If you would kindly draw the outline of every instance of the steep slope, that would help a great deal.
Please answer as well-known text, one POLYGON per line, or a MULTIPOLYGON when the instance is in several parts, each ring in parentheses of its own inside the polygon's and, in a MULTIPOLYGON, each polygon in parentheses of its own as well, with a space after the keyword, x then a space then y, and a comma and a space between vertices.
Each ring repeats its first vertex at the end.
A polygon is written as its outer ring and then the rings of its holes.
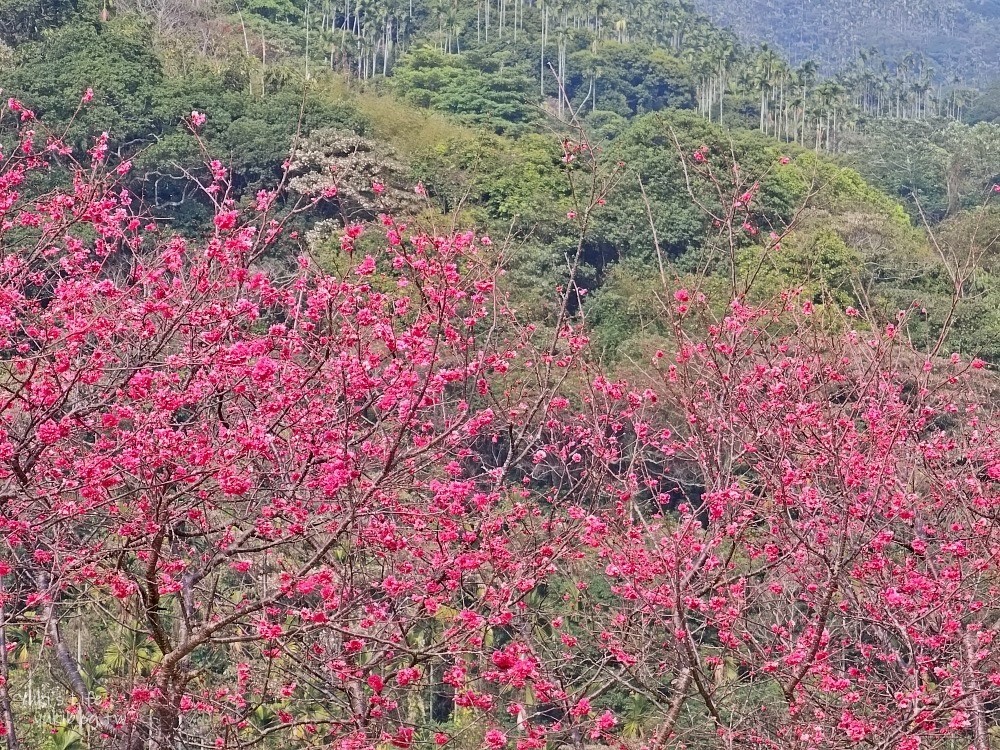
POLYGON ((778 45, 796 62, 809 58, 816 60, 827 70, 836 70, 851 62, 860 52, 876 48, 888 57, 896 60, 915 49, 929 58, 938 78, 946 81, 957 75, 971 83, 981 83, 1000 72, 1000 54, 995 39, 1000 29, 1000 0, 750 0, 737 4, 724 0, 697 0, 697 6, 718 22, 731 27, 748 40, 773 42, 778 45))

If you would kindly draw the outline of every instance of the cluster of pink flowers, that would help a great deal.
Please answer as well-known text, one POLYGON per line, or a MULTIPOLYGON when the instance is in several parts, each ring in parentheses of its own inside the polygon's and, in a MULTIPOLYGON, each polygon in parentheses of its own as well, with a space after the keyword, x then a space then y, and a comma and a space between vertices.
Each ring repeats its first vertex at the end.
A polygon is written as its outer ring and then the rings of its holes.
MULTIPOLYGON (((887 328, 828 332, 810 302, 792 291, 765 308, 739 297, 718 308, 697 287, 678 287, 665 295, 675 337, 629 377, 601 370, 582 325, 566 316, 550 329, 524 323, 503 291, 496 250, 473 231, 428 235, 390 217, 344 227, 339 239, 351 272, 327 275, 304 256, 295 268, 271 275, 257 260, 281 242, 285 220, 273 192, 263 191, 244 209, 231 197, 225 165, 209 163, 215 229, 199 242, 162 234, 121 189, 105 133, 67 187, 41 195, 22 195, 31 172, 47 167, 28 129, 0 173, 0 240, 13 249, 0 264, 0 339, 7 376, 0 420, 0 615, 38 623, 77 708, 110 746, 138 733, 167 748, 191 725, 219 749, 248 746, 271 734, 347 750, 465 741, 420 719, 427 695, 438 690, 478 727, 484 750, 622 742, 622 695, 646 696, 655 746, 809 748, 988 746, 990 707, 1000 700, 1000 651, 993 603, 1000 593, 1000 426, 976 384, 991 375, 981 360, 916 358, 904 348, 904 313, 887 328), (102 675, 99 698, 88 692, 67 639, 65 614, 85 609, 101 619, 91 637, 127 627, 148 654, 140 671, 102 675)), ((750 226, 759 183, 734 194, 729 221, 750 226)))

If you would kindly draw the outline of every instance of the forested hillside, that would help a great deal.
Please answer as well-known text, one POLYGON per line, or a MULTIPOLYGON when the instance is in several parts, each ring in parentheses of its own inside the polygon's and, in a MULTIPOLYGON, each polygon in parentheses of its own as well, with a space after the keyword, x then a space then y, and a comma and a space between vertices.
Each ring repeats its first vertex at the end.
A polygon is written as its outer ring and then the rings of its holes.
POLYGON ((0 0, 0 741, 9 750, 379 750, 438 747, 457 750, 992 750, 1000 733, 1000 420, 1000 87, 994 77, 996 9, 982 3, 745 3, 741 8, 666 2, 503 0, 0 0))
POLYGON ((752 0, 738 5, 720 0, 695 0, 694 5, 720 23, 736 30, 748 41, 773 43, 794 61, 815 60, 827 71, 837 70, 852 64, 859 53, 876 50, 892 59, 899 59, 918 51, 926 57, 941 81, 957 77, 971 82, 984 83, 1000 72, 1000 57, 995 40, 1000 19, 1000 5, 994 0, 804 0, 798 3, 787 3, 770 0, 752 0))

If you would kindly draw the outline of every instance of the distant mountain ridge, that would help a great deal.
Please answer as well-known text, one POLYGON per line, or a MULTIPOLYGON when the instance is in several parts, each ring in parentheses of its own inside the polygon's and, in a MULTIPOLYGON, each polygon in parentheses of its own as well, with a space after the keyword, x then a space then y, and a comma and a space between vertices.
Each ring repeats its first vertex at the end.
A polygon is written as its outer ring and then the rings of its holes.
POLYGON ((816 60, 826 72, 835 72, 850 64, 860 52, 877 48, 889 59, 898 60, 910 52, 921 52, 929 58, 937 80, 947 82, 959 78, 970 84, 981 84, 1000 75, 1000 0, 745 0, 741 4, 728 0, 696 0, 695 5, 719 24, 730 27, 746 41, 775 43, 795 63, 808 59, 816 60))

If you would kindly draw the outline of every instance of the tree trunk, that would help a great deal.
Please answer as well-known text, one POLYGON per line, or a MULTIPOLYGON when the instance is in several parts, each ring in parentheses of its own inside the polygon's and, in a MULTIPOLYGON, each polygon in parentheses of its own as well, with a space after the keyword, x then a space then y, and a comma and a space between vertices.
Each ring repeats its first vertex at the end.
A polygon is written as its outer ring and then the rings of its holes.
POLYGON ((0 590, 0 712, 7 729, 6 736, 6 744, 7 750, 19 750, 19 746, 13 714, 11 698, 9 690, 9 671, 6 632, 7 623, 4 602, 5 592, 0 590))
POLYGON ((545 49, 547 29, 548 10, 547 6, 543 9, 540 45, 540 95, 544 101, 545 94, 544 85, 545 63, 545 49))
POLYGON ((990 750, 989 734, 986 721, 986 710, 982 700, 982 688, 977 673, 975 663, 975 648, 968 630, 963 635, 963 642, 967 664, 971 677, 969 685, 972 705, 972 725, 974 741, 972 748, 976 750, 990 750))

